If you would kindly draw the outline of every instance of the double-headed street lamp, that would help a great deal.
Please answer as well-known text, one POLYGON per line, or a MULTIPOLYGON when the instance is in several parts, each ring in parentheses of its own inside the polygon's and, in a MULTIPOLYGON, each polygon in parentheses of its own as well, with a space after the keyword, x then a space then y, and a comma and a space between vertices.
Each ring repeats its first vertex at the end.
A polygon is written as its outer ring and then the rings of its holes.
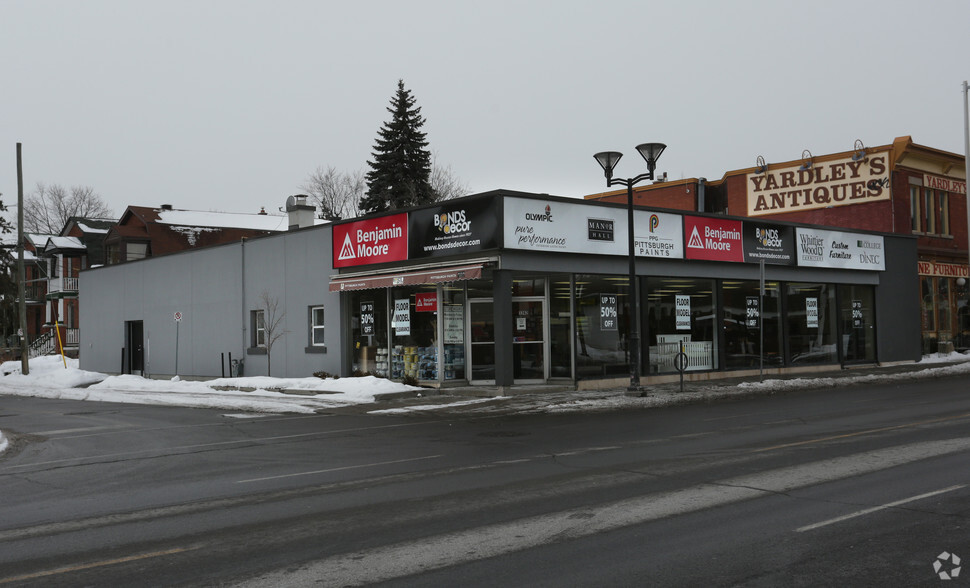
POLYGON ((639 327, 639 294, 637 284, 634 221, 633 186, 641 181, 654 179, 654 172, 656 168, 656 162, 666 147, 663 143, 644 143, 635 148, 647 162, 648 172, 628 179, 613 178, 613 171, 623 154, 619 152, 611 151, 597 153, 593 156, 604 170, 608 186, 621 185, 627 186, 628 208, 629 275, 630 294, 629 323, 629 335, 628 339, 630 372, 630 391, 640 391, 640 371, 641 361, 639 327))

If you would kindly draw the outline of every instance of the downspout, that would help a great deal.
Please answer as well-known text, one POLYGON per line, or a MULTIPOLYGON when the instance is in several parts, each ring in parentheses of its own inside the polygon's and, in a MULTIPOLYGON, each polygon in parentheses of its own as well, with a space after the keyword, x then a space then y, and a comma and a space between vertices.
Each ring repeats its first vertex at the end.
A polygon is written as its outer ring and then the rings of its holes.
POLYGON ((244 359, 247 346, 246 341, 246 327, 247 319, 245 289, 245 249, 246 237, 242 237, 240 242, 241 246, 241 286, 242 336, 242 344, 240 358, 244 359))
POLYGON ((705 194, 706 178, 702 177, 698 179, 696 190, 697 190, 697 200, 696 204, 697 212, 705 213, 705 194))

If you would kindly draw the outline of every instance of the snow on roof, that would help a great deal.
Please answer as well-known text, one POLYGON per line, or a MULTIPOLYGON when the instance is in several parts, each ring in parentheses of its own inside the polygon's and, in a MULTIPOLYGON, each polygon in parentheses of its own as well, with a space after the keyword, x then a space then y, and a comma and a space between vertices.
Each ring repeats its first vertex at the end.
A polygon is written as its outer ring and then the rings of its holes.
POLYGON ((105 234, 109 232, 108 228, 103 229, 91 227, 80 221, 76 223, 79 228, 82 232, 89 233, 98 233, 105 234))
POLYGON ((183 227, 239 228, 269 231, 285 231, 288 227, 288 220, 287 216, 234 213, 181 210, 158 210, 158 223, 183 227))
POLYGON ((86 246, 76 237, 71 237, 51 236, 48 240, 45 249, 86 249, 86 246))

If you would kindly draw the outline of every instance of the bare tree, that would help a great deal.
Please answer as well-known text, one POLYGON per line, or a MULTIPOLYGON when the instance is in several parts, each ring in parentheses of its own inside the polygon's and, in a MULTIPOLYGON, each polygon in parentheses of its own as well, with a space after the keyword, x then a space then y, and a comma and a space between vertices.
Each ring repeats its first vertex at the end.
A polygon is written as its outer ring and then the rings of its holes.
POLYGON ((438 155, 435 151, 432 156, 431 171, 429 181, 437 201, 447 200, 467 195, 470 193, 470 188, 459 178, 454 174, 450 165, 446 166, 438 162, 438 155))
POLYGON ((267 359, 267 376, 271 376, 271 361, 272 349, 275 342, 289 332, 283 326, 283 321, 285 317, 285 311, 280 311, 280 305, 279 298, 271 295, 268 291, 263 291, 258 298, 260 307, 263 311, 263 328, 265 335, 265 344, 267 359))
POLYGON ((101 196, 88 186, 73 186, 69 190, 58 184, 49 185, 38 183, 34 192, 26 197, 24 203, 24 232, 46 234, 58 234, 71 217, 112 218, 112 212, 101 196))
POLYGON ((361 215, 359 204, 366 190, 366 181, 364 172, 360 170, 345 173, 337 171, 332 165, 325 169, 321 166, 312 173, 300 188, 310 196, 311 200, 318 208, 323 217, 332 220, 354 217, 361 215))

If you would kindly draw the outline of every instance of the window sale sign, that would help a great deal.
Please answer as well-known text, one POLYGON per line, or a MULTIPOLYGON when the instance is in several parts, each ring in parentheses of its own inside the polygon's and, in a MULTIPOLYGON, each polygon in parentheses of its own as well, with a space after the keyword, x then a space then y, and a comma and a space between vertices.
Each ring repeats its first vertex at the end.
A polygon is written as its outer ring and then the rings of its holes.
POLYGON ((332 234, 333 244, 333 267, 338 268, 408 260, 408 218, 406 212, 393 215, 358 221, 334 226, 332 234))
POLYGON ((744 262, 742 242, 742 222, 737 220, 684 216, 684 233, 686 240, 685 259, 736 262, 744 262))

